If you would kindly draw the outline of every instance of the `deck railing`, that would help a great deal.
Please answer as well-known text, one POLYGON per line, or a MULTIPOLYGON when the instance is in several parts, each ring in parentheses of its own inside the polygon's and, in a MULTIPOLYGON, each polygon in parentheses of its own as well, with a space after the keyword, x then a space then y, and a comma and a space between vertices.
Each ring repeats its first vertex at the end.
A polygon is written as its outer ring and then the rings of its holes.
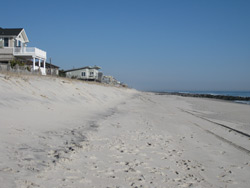
POLYGON ((34 56, 38 58, 41 58, 46 59, 46 52, 42 50, 35 47, 14 47, 13 54, 17 56, 34 56))

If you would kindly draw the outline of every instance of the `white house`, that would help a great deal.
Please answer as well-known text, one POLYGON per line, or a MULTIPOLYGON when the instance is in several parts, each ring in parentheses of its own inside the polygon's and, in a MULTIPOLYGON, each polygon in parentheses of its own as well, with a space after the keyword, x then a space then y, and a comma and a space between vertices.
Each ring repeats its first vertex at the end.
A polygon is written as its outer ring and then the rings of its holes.
POLYGON ((0 26, 0 63, 8 63, 12 60, 14 59, 27 60, 32 60, 33 64, 33 70, 37 70, 40 69, 42 74, 42 75, 46 75, 46 52, 42 50, 35 47, 27 47, 27 42, 28 44, 29 40, 23 28, 1 28, 0 26))
POLYGON ((75 69, 66 70, 65 73, 66 73, 66 77, 71 78, 81 79, 86 80, 91 80, 95 81, 100 80, 99 76, 97 75, 101 75, 99 73, 99 69, 101 69, 100 67, 96 66, 90 67, 92 66, 88 66, 84 67, 75 69))

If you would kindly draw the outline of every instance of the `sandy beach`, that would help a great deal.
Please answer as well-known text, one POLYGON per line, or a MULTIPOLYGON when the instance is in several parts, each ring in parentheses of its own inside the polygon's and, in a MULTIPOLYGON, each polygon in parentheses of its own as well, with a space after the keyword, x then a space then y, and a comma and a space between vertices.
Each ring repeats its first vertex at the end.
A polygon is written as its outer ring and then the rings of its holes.
POLYGON ((133 89, 119 88, 60 78, 29 76, 17 76, 0 74, 0 187, 6 188, 13 187, 23 188, 30 187, 82 187, 121 187, 208 187, 250 187, 250 105, 240 104, 216 100, 164 95, 137 91, 133 89))

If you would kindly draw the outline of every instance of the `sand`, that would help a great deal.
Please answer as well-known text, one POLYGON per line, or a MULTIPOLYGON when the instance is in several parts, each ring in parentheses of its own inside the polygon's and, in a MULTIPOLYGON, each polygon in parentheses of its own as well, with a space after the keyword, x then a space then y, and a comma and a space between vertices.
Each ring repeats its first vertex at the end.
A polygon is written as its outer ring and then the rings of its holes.
POLYGON ((0 173, 0 187, 158 187, 249 187, 250 181, 250 139, 250 105, 239 104, 223 101, 163 95, 141 92, 131 89, 111 87, 58 78, 27 76, 8 76, 0 74, 0 173))

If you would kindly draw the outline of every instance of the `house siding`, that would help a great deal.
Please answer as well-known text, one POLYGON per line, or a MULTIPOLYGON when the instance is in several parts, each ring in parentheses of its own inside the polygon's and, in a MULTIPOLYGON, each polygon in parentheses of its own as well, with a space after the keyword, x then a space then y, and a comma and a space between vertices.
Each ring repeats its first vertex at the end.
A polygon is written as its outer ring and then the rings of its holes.
POLYGON ((13 48, 1 48, 0 51, 0 61, 9 61, 13 59, 14 58, 13 53, 13 48))
POLYGON ((80 70, 69 71, 71 72, 66 72, 66 77, 71 78, 83 79, 96 80, 98 79, 98 73, 99 71, 95 69, 78 69, 80 70), (85 71, 85 76, 83 76, 82 72, 83 74, 85 71), (91 72, 93 72, 93 75, 91 75, 91 72))
POLYGON ((0 48, 0 61, 9 61, 14 59, 13 51, 13 47, 15 47, 15 38, 11 37, 1 37, 2 39, 7 38, 8 38, 9 47, 8 45, 8 47, 4 47, 0 48))
POLYGON ((13 38, 9 38, 9 47, 14 47, 15 39, 13 38))

